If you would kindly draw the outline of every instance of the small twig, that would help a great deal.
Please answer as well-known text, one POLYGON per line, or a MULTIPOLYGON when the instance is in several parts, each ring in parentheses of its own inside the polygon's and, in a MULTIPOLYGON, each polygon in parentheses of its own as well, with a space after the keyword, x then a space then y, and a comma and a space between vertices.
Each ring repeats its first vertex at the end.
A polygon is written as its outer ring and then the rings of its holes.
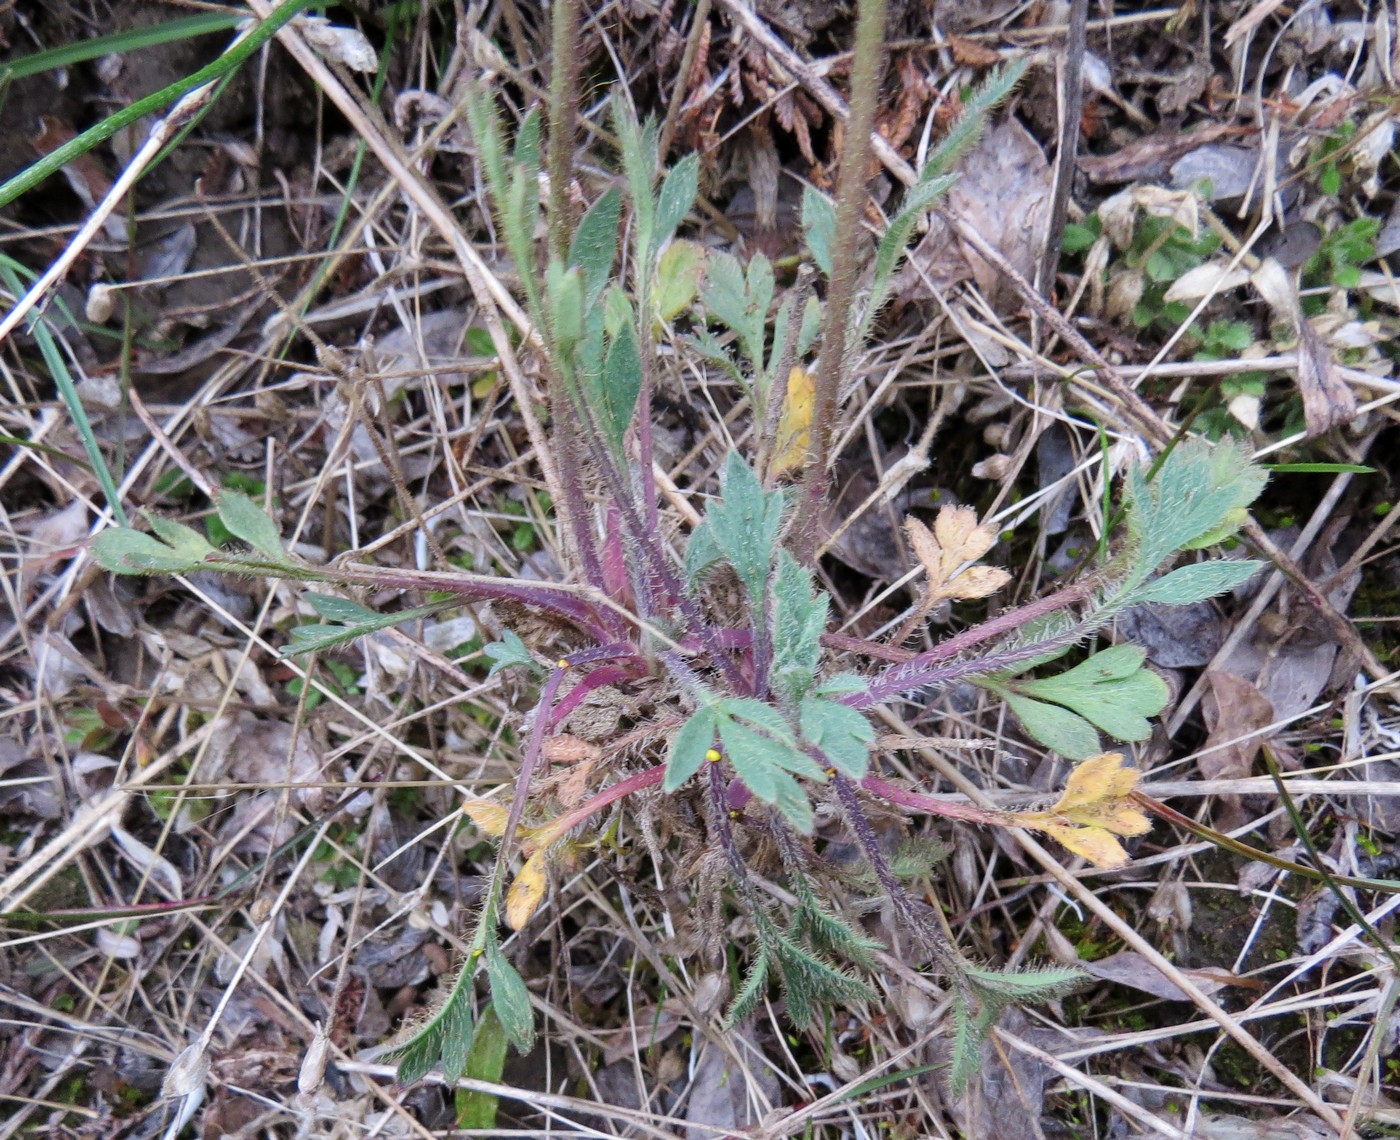
POLYGON ((845 133, 839 173, 831 278, 823 318, 821 353, 816 366, 815 399, 808 456, 803 475, 803 507, 799 512, 794 547, 799 560, 811 563, 818 540, 820 508, 829 487, 828 465, 851 330, 850 314, 856 295, 860 265, 858 247, 866 201, 867 167, 883 61, 885 0, 861 0, 858 9, 854 64, 851 78, 852 112, 845 133))
POLYGON ((1074 182, 1083 107, 1083 62, 1086 51, 1086 32, 1088 0, 1072 0, 1068 38, 1061 76, 1063 85, 1062 110, 1052 205, 1044 252, 1036 283, 1042 294, 1048 296, 1052 293, 1060 254, 1062 235, 1074 182))
POLYGON ((698 0, 674 85, 671 91, 669 104, 659 137, 659 157, 664 164, 670 148, 681 111, 686 100, 690 77, 703 33, 708 23, 712 0, 698 0))

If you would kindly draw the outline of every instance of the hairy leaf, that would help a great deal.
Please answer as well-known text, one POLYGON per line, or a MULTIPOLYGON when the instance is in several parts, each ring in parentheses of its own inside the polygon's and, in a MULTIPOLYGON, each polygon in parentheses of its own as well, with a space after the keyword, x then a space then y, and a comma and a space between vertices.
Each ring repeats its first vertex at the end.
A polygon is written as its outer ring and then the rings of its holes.
POLYGON ((528 1053, 534 1044, 534 1021, 527 988, 519 973, 505 958, 495 940, 491 937, 485 946, 485 964, 490 984, 491 999, 497 1014, 512 1043, 521 1054, 528 1053))
POLYGON ((565 268, 556 260, 549 263, 546 275, 546 293, 551 333, 558 351, 568 353, 584 336, 583 279, 578 268, 565 268))
POLYGON ((690 154, 681 160, 667 175, 663 181, 657 200, 654 242, 661 246, 669 240, 693 204, 697 193, 700 161, 698 154, 690 154))
POLYGON ((757 798, 776 807, 797 830, 806 833, 812 829, 812 813, 806 793, 789 772, 796 772, 816 780, 825 780, 825 775, 821 768, 802 752, 731 719, 722 718, 718 727, 725 752, 738 777, 757 798))
POLYGON ((583 282, 583 308, 591 308, 597 301, 609 279, 617 253, 622 201, 620 191, 615 187, 609 189, 594 202, 581 220, 569 249, 569 265, 581 270, 583 282))
POLYGON ((784 497, 781 491, 765 492, 754 474, 737 452, 731 452, 726 463, 723 499, 710 505, 706 520, 715 543, 745 585, 755 609, 760 609, 782 525, 784 497))
POLYGON ((642 367, 635 333, 629 319, 609 346, 600 377, 597 401, 592 400, 594 413, 612 449, 620 454, 626 432, 633 419, 642 383, 642 367))
POLYGON ((920 219, 953 184, 955 176, 950 174, 934 177, 920 182, 909 191, 899 211, 891 221, 877 248, 874 271, 871 311, 877 310, 885 298, 885 291, 898 264, 905 254, 914 228, 920 219))
POLYGON ((505 630, 500 641, 490 643, 483 647, 483 654, 493 662, 487 676, 492 676, 503 669, 516 666, 524 666, 534 671, 540 669, 535 660, 520 638, 513 631, 505 630))
POLYGON ((751 1015, 766 992, 769 965, 767 954, 760 945, 725 1018, 725 1025, 731 1027, 751 1015))
POLYGON ((1142 580, 1174 553, 1218 531, 1233 512, 1241 511, 1257 497, 1268 477, 1236 443, 1226 441, 1211 447, 1201 441, 1189 440, 1179 444, 1163 462, 1150 483, 1141 467, 1132 468, 1128 477, 1129 531, 1135 547, 1134 580, 1142 580))
POLYGON ((151 513, 147 513, 147 519, 157 537, 175 551, 177 556, 187 557, 193 562, 198 562, 215 553, 215 549, 205 537, 191 527, 151 513))
POLYGON ((650 117, 644 126, 637 122, 634 112, 625 99, 616 99, 613 105, 613 117, 621 148, 624 171, 629 184, 637 247, 644 262, 649 265, 651 252, 656 246, 656 205, 652 190, 658 163, 658 126, 650 117))
POLYGON ((153 537, 130 528, 121 527, 104 530, 94 537, 90 547, 93 558, 103 569, 116 573, 130 575, 136 574, 181 573, 200 568, 201 559, 192 559, 153 537))
POLYGON ((812 254, 813 260, 823 275, 829 278, 832 272, 832 252, 835 242, 835 209, 829 199, 810 186, 805 186, 802 201, 802 223, 808 247, 812 254))
POLYGON ((718 725, 718 716, 712 707, 701 707, 689 718, 673 738, 668 756, 667 765, 663 788, 668 793, 675 791, 695 774, 707 759, 707 753, 711 750, 718 725))
POLYGON ((278 561, 284 560, 285 554, 276 523, 258 506, 251 499, 237 491, 222 490, 215 492, 215 502, 220 520, 231 534, 247 543, 256 550, 278 561))
POLYGON ((1151 603, 1173 605, 1187 605, 1233 590, 1254 575, 1265 564, 1257 560, 1213 560, 1180 567, 1158 579, 1147 583, 1131 592, 1132 604, 1151 603))
POLYGON ((415 1028, 408 1038, 395 1045, 387 1052, 385 1059, 398 1062, 397 1079, 401 1085, 410 1085, 425 1076, 442 1059, 447 1031, 452 1031, 455 1041, 448 1049, 465 1051, 470 1048, 472 1025, 470 1017, 474 970, 468 964, 459 972, 443 1002, 425 1022, 415 1028))
POLYGON ((770 672, 770 687, 782 699, 796 705, 812 685, 820 660, 820 637, 826 626, 829 604, 826 593, 813 593, 811 573, 799 565, 786 550, 780 550, 777 571, 772 583, 772 635, 773 657, 770 672))
POLYGON ((802 947, 786 936, 779 936, 776 956, 779 972, 787 1004, 787 1012, 794 1025, 802 1029, 811 1024, 821 1006, 833 1003, 876 1000, 874 992, 867 984, 802 947))
POLYGON ((869 746, 874 740, 874 728, 860 712, 846 705, 820 697, 808 696, 801 703, 801 721, 803 736, 826 756, 834 767, 853 780, 863 779, 869 767, 869 746))

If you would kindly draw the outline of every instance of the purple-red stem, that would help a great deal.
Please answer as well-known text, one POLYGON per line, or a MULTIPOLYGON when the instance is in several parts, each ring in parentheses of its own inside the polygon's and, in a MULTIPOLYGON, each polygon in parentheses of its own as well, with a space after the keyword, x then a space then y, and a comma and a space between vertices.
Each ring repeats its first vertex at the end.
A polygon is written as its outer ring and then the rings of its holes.
POLYGON ((645 789, 661 785, 665 777, 666 764, 661 764, 632 775, 610 786, 546 825, 551 832, 561 835, 593 815, 615 802, 645 789))
POLYGON ((863 789, 895 805, 915 811, 980 824, 998 824, 1006 822, 1003 813, 969 804, 957 803, 905 789, 874 776, 866 776, 859 783, 863 789))
POLYGON ((549 728, 555 729, 596 689, 630 679, 635 675, 632 669, 618 665, 608 665, 589 673, 556 704, 550 718, 549 728))
MULTIPOLYGON (((1091 581, 1077 583, 963 631, 927 651, 896 665, 873 678, 867 692, 852 694, 841 700, 856 707, 866 707, 932 683, 972 672, 996 672, 999 666, 987 660, 965 663, 973 668, 950 671, 934 667, 983 642, 1018 629, 1030 622, 1067 608, 1088 598, 1095 587, 1091 581)), ((1007 654, 1006 667, 1050 648, 1047 643, 1027 647, 1024 655, 1012 650, 1007 654)))

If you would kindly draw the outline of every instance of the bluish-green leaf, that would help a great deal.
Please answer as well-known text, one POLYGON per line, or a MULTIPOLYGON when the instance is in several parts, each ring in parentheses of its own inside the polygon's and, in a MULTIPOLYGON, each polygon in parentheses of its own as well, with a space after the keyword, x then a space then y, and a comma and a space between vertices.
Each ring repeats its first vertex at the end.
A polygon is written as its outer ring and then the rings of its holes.
POLYGON ((781 698, 793 704, 801 700, 811 686, 820 660, 820 637, 825 628, 829 605, 826 593, 813 593, 811 573, 799 565, 786 550, 779 550, 778 569, 772 583, 772 636, 773 656, 770 672, 770 687, 781 698))
POLYGON ((807 697, 801 703, 801 725, 804 738, 822 752, 838 770, 853 780, 863 779, 869 769, 869 746, 875 738, 874 728, 859 711, 846 705, 819 697, 807 697))
POLYGON ((239 492, 225 489, 215 492, 215 503, 219 518, 230 533, 248 544, 256 550, 278 561, 284 560, 285 554, 276 523, 258 506, 251 499, 239 492))
POLYGON ((691 154, 682 159, 667 175, 662 184, 657 201, 654 242, 657 246, 664 245, 671 237, 692 206, 698 191, 699 155, 691 154))
POLYGON ((830 278, 832 271, 832 250, 835 244, 835 208, 829 200, 811 186, 804 186, 802 203, 802 223, 808 247, 818 268, 825 277, 830 278))
POLYGON ((609 189, 594 202, 581 220, 570 247, 569 263, 581 271, 583 279, 583 308, 591 308, 597 301, 609 279, 617 253, 622 201, 620 191, 614 187, 609 189))
POLYGON ((1210 598, 1234 589, 1245 582, 1263 567, 1264 563, 1256 560, 1229 560, 1220 559, 1183 566, 1133 591, 1131 597, 1133 604, 1150 603, 1170 605, 1185 605, 1210 598))
POLYGON ((738 776, 756 797, 769 804, 779 804, 779 778, 786 771, 792 771, 819 781, 825 781, 825 774, 819 766, 803 753, 733 720, 722 719, 718 726, 726 757, 738 776))
POLYGON ((642 367, 635 333, 630 322, 624 325, 609 347, 602 369, 599 390, 600 406, 594 408, 594 412, 612 450, 620 455, 627 429, 632 422, 642 384, 642 367))
POLYGON ((723 499, 710 505, 706 518, 715 543, 747 588, 755 610, 760 609, 781 529, 784 500, 781 490, 764 491, 756 476, 737 452, 731 452, 726 463, 723 499))
POLYGON ((533 670, 539 669, 536 661, 517 634, 509 630, 504 630, 501 640, 484 645, 482 653, 493 662, 488 671, 488 676, 492 676, 503 669, 515 666, 524 666, 533 670))
POLYGON ((1213 447, 1195 439, 1180 443, 1163 462, 1150 483, 1145 469, 1135 466, 1128 475, 1129 530, 1135 546, 1134 577, 1140 581, 1178 551, 1215 536, 1230 520, 1232 513, 1239 515, 1258 496, 1268 477, 1237 444, 1226 440, 1213 447))
POLYGON ((684 724, 673 739, 669 751, 663 789, 666 793, 674 792, 691 778, 705 762, 707 753, 712 747, 718 723, 718 716, 711 707, 700 707, 684 724))
POLYGON ((490 986, 492 1004, 509 1038, 521 1054, 528 1053, 533 1046, 535 1037, 534 1020, 528 991, 518 971, 510 964, 493 940, 488 940, 485 950, 485 964, 490 986))

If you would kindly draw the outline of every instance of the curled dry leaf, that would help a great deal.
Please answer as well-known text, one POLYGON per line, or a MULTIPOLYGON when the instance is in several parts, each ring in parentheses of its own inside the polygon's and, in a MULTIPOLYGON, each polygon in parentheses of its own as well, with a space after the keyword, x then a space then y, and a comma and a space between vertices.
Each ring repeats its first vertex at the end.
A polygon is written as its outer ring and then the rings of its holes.
POLYGON ((815 402, 815 379, 813 374, 799 365, 790 369, 779 421, 770 475, 776 477, 797 469, 804 463, 808 449, 815 402))
POLYGON ((959 573, 959 568, 984 556, 996 542, 997 534, 989 525, 978 525, 975 512, 968 507, 945 507, 939 512, 932 531, 917 518, 906 518, 906 531, 912 548, 927 574, 926 596, 922 608, 926 613, 938 600, 949 599, 967 600, 986 597, 1010 581, 1010 574, 999 568, 984 566, 968 566, 959 573))
POLYGON ((464 802, 461 810, 470 818, 480 831, 491 837, 501 837, 504 833, 509 812, 504 806, 485 799, 474 799, 464 802))
POLYGON ((505 902, 505 914, 508 925, 515 930, 520 930, 529 921, 544 899, 548 884, 545 861, 546 853, 542 847, 528 858, 507 891, 505 902))
POLYGON ((1121 867, 1128 862, 1128 855, 1115 836, 1134 836, 1147 833, 1151 822, 1131 797, 1140 775, 1136 768, 1124 767, 1121 753, 1106 753, 1086 759, 1071 773, 1061 798, 1047 811, 1009 813, 1013 825, 1044 832, 1072 852, 1101 867, 1121 867))

